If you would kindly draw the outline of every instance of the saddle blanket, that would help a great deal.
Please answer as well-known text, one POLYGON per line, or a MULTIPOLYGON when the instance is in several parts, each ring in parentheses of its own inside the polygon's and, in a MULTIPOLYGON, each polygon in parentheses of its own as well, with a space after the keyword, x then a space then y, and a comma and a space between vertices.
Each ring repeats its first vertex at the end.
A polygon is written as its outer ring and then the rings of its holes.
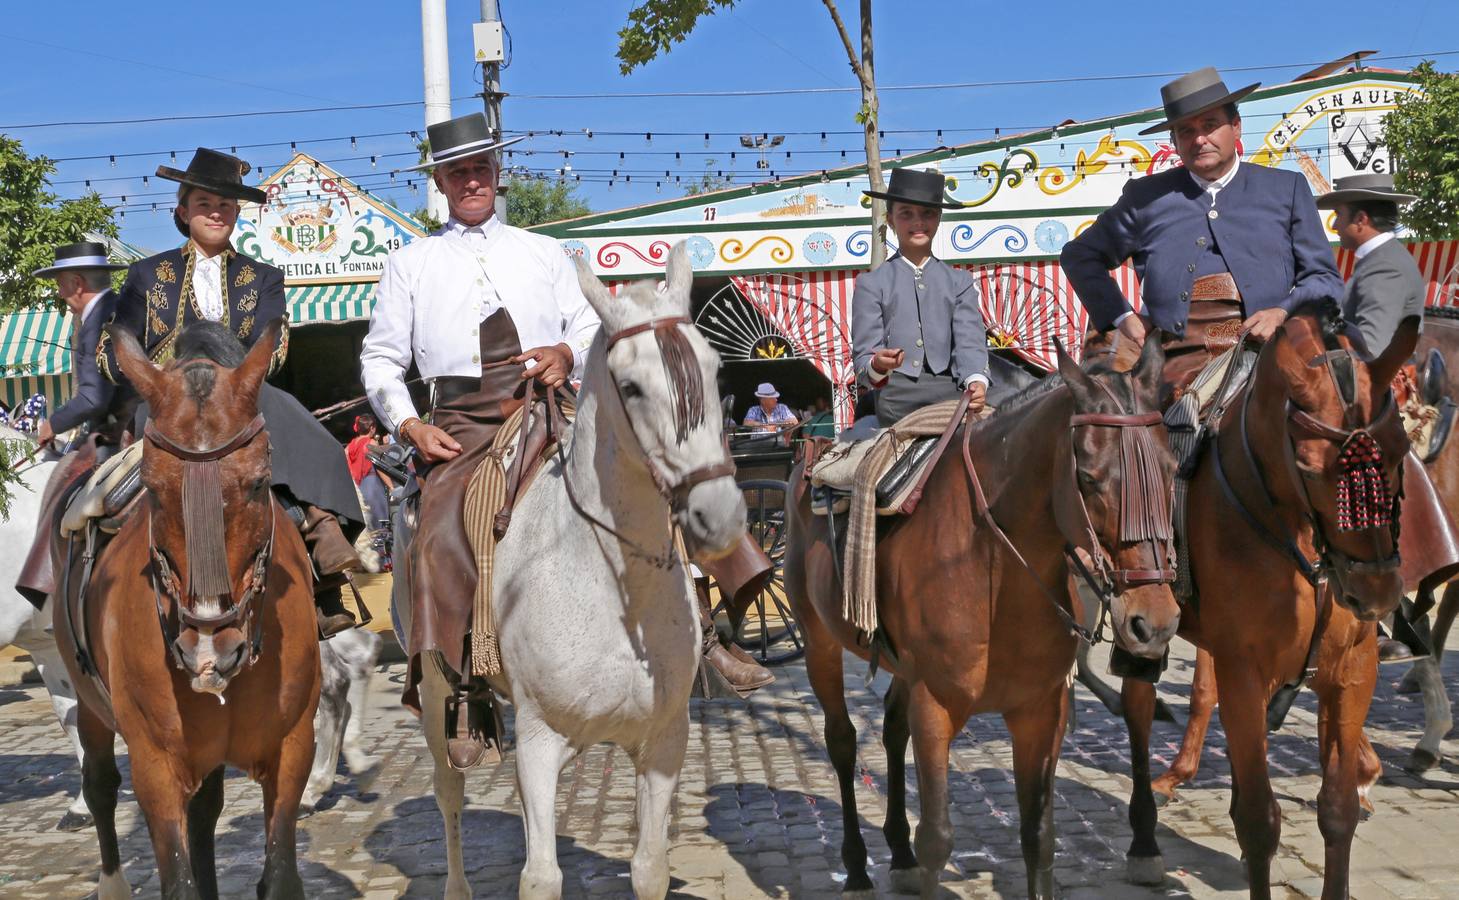
MULTIPOLYGON (((474 676, 498 675, 502 671, 499 641, 492 603, 493 570, 496 545, 507 529, 511 506, 527 492, 542 462, 556 450, 557 443, 549 439, 546 418, 548 414, 545 403, 520 406, 504 423, 493 438, 490 449, 468 482, 463 501, 463 516, 467 538, 475 556, 478 576, 475 588, 470 635, 470 674, 474 676), (523 427, 528 428, 527 441, 521 441, 523 427), (531 422, 523 423, 530 410, 531 422), (520 458, 524 446, 526 457, 520 458), (514 496, 507 496, 514 487, 514 496)), ((575 409, 569 401, 563 400, 561 407, 569 429, 575 409)), ((567 435, 557 435, 559 441, 567 435)))

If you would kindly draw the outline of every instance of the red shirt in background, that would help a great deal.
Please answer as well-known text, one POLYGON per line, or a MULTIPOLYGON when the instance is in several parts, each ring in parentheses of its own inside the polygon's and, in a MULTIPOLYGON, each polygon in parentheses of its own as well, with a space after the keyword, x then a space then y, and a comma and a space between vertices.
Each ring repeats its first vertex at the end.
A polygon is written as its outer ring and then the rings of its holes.
POLYGON ((346 447, 346 454, 349 470, 357 486, 372 469, 372 464, 365 452, 374 438, 366 435, 361 435, 352 439, 346 447))

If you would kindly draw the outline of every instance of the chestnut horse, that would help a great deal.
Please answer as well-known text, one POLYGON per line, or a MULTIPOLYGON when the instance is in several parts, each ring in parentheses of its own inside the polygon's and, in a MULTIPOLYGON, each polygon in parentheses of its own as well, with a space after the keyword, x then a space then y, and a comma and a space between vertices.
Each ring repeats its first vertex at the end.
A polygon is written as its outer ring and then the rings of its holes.
MULTIPOLYGON (((1339 329, 1336 307, 1294 315, 1261 350, 1251 379, 1225 410, 1216 437, 1205 449, 1189 485, 1187 546, 1198 601, 1184 607, 1178 634, 1210 653, 1232 768, 1232 815, 1254 899, 1270 897, 1270 864, 1280 838, 1280 812, 1270 785, 1267 758, 1267 704, 1280 687, 1315 671, 1310 683, 1317 695, 1322 783, 1317 802, 1319 826, 1327 846, 1323 898, 1347 897, 1350 846, 1359 816, 1359 785, 1372 776, 1362 728, 1377 677, 1375 622, 1395 609, 1403 592, 1396 537, 1402 460, 1410 445, 1388 385, 1414 349, 1418 319, 1405 319, 1388 350, 1367 364, 1339 329)), ((1155 697, 1153 685, 1126 678, 1121 692, 1130 733, 1134 785, 1129 814, 1134 835, 1128 857, 1131 880, 1158 884, 1164 869, 1155 837, 1156 811, 1149 777, 1149 737, 1155 697)))
POLYGON ((151 364, 132 334, 108 325, 122 371, 152 408, 140 475, 146 490, 96 563, 93 578, 78 607, 63 601, 75 588, 79 568, 58 559, 56 572, 70 573, 55 611, 55 633, 78 694, 85 797, 95 820, 102 861, 99 895, 104 900, 131 896, 121 867, 114 819, 120 778, 114 756, 114 734, 122 735, 130 753, 133 786, 151 835, 164 898, 217 897, 213 837, 223 802, 224 765, 233 765, 263 784, 266 859, 259 897, 304 897, 295 857, 295 818, 314 752, 313 718, 320 690, 320 664, 309 561, 301 538, 270 490, 270 445, 257 404, 258 393, 281 335, 282 319, 270 323, 237 370, 203 359, 176 360, 163 369, 151 364))
MULTIPOLYGON (((927 479, 925 493, 912 515, 886 521, 877 548, 877 600, 880 624, 891 650, 878 658, 895 676, 887 697, 884 741, 888 756, 889 807, 885 826, 894 882, 919 882, 924 895, 933 892, 952 847, 947 774, 950 743, 971 714, 1001 711, 1011 733, 1023 848, 1030 896, 1052 896, 1054 843, 1052 787, 1067 714, 1066 678, 1075 655, 1069 584, 1079 554, 1093 561, 1102 596, 1109 602, 1117 642, 1135 656, 1160 659, 1180 613, 1168 585, 1173 576, 1167 513, 1175 469, 1159 414, 1150 412, 1157 401, 1164 357, 1158 341, 1150 341, 1133 374, 1087 373, 1059 350, 1059 374, 1013 398, 988 419, 960 429, 927 479), (922 810, 913 851, 905 810, 905 753, 909 735, 913 743, 922 810)), ((824 517, 813 516, 799 467, 789 506, 785 585, 805 634, 809 678, 826 715, 825 740, 841 787, 847 891, 871 889, 854 793, 856 740, 843 693, 843 647, 869 659, 869 649, 842 613, 842 586, 824 517)))
MULTIPOLYGON (((1445 643, 1459 607, 1459 581, 1424 580, 1417 585, 1419 609, 1426 610, 1433 604, 1434 594, 1442 586, 1444 590, 1431 635, 1433 657, 1416 662, 1398 690, 1402 693, 1423 692, 1425 714, 1425 730, 1404 768, 1420 774, 1442 763, 1441 742, 1452 726, 1452 714, 1439 668, 1445 643)), ((1199 650, 1191 691, 1190 716, 1178 755, 1167 770, 1151 784, 1159 804, 1173 797, 1178 787, 1197 774, 1210 718, 1218 699, 1209 653, 1199 650)), ((1450 439, 1435 458, 1424 464, 1449 514, 1459 516, 1459 439, 1450 439)), ((1421 355, 1426 355, 1430 347, 1437 349, 1448 359, 1459 360, 1459 320, 1426 316, 1425 329, 1416 346, 1421 355)), ((1360 788, 1364 808, 1372 809, 1365 789, 1381 775, 1381 762, 1365 741, 1360 788)), ((1459 395, 1459 370, 1451 370, 1446 389, 1448 395, 1459 395)))

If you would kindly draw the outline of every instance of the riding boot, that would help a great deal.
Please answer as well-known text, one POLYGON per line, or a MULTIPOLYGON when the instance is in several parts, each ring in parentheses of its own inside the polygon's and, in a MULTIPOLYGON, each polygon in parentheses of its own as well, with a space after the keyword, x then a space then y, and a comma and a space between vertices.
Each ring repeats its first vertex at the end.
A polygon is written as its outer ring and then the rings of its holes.
POLYGON ((452 768, 458 771, 466 771, 485 762, 501 762, 504 752, 505 724, 499 705, 495 701, 489 687, 483 683, 469 688, 460 688, 446 701, 447 759, 452 768))
POLYGON ((710 666, 721 675, 742 698, 756 690, 774 682, 775 676, 736 645, 722 643, 715 625, 709 603, 708 592, 703 586, 696 584, 696 594, 698 599, 702 626, 702 664, 710 666))
POLYGON ((1427 644, 1400 610, 1395 612, 1392 619, 1391 637, 1384 634, 1381 625, 1378 640, 1379 663, 1407 662, 1428 657, 1431 653, 1427 644))
POLYGON ((318 628, 322 638, 328 638, 354 627, 356 623, 354 616, 342 603, 342 587, 338 584, 317 589, 314 598, 318 628))
POLYGON ((318 506, 305 506, 302 510, 304 518, 300 530, 319 576, 315 585, 315 599, 317 619, 321 636, 327 638, 353 627, 356 623, 354 617, 344 606, 342 600, 343 573, 361 568, 360 560, 353 547, 345 537, 335 516, 318 506))
POLYGON ((321 577, 361 569, 361 562, 353 546, 346 538, 336 517, 327 510, 312 505, 303 507, 304 519, 300 529, 310 556, 321 577))

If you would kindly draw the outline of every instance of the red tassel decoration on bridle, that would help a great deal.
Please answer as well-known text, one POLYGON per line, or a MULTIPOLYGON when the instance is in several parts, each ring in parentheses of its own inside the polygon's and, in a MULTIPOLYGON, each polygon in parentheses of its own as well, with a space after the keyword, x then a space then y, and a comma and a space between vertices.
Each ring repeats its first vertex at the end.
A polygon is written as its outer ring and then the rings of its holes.
POLYGON ((1337 488, 1337 506, 1338 528, 1343 531, 1353 531, 1376 527, 1385 527, 1392 524, 1393 498, 1382 469, 1383 453, 1367 430, 1356 430, 1344 443, 1339 453, 1340 478, 1337 488))

